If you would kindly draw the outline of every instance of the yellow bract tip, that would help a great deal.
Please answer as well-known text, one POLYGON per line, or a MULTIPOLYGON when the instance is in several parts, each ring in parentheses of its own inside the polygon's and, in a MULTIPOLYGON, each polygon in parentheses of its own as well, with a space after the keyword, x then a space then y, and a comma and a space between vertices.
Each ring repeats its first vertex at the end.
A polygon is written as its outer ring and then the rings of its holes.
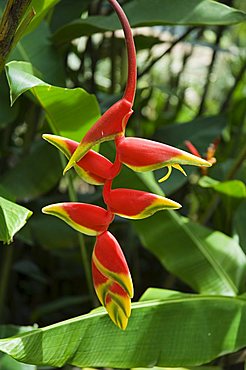
POLYGON ((178 164, 174 164, 171 166, 178 170, 185 176, 187 176, 187 175, 184 169, 178 164))
POLYGON ((157 181, 160 183, 164 182, 165 181, 170 177, 172 170, 172 166, 168 165, 170 166, 167 166, 168 170, 167 174, 157 181))
POLYGON ((70 160, 67 164, 63 172, 63 175, 65 175, 67 171, 71 169, 75 164, 75 162, 70 160))

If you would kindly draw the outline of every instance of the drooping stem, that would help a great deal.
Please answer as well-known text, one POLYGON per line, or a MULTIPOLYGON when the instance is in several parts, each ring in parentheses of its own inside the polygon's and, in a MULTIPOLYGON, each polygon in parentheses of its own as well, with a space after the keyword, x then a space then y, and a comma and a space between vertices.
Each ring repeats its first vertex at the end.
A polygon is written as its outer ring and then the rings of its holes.
POLYGON ((118 16, 122 26, 124 32, 127 50, 128 58, 128 76, 127 83, 123 97, 133 105, 134 100, 135 96, 137 77, 137 72, 136 53, 134 41, 131 28, 128 20, 123 10, 116 0, 108 0, 109 2, 116 12, 118 16))

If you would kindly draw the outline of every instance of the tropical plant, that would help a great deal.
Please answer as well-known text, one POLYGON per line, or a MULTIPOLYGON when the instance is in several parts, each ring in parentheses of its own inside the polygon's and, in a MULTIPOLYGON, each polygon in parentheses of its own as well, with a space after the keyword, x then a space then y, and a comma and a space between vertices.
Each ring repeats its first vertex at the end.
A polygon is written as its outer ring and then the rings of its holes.
POLYGON ((246 265, 245 248, 246 238, 244 229, 245 215, 245 70, 244 36, 245 5, 243 1, 229 1, 225 4, 208 0, 154 0, 150 3, 146 0, 120 1, 133 29, 138 63, 137 73, 134 43, 128 21, 117 1, 81 1, 55 0, 35 1, 0 0, 3 13, 0 26, 0 69, 1 73, 0 148, 0 240, 4 243, 0 250, 2 265, 0 287, 0 333, 0 369, 36 369, 45 366, 69 368, 74 367, 191 367, 205 365, 218 368, 241 367, 244 361, 246 314, 245 287, 246 265), (118 328, 112 324, 104 308, 94 308, 99 305, 92 286, 90 262, 91 255, 93 282, 99 299, 118 328), (110 3, 118 14, 126 39, 127 55, 122 36, 117 30, 121 27, 110 3), (132 273, 135 293, 131 316, 132 283, 126 259, 132 273), (76 232, 60 221, 42 214, 42 206, 44 213, 52 214, 68 223, 76 232), (187 166, 187 177, 182 167, 184 165, 206 166, 199 170, 187 166), (41 137, 57 147, 62 153, 43 141, 41 137), (162 167, 167 167, 166 176, 161 175, 162 167), (62 175, 71 167, 76 170, 62 175), (10 91, 11 108, 7 100, 10 91))

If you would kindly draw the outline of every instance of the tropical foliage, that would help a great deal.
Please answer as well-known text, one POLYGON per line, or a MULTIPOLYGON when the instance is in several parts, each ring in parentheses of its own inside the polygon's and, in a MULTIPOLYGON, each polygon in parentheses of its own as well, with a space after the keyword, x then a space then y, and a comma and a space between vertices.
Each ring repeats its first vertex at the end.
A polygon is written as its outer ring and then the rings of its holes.
MULTIPOLYGON (((137 52, 138 76, 136 96, 123 139, 115 146, 113 141, 101 142, 118 134, 116 120, 99 125, 101 138, 88 143, 88 135, 123 95, 127 79, 127 53, 120 23, 108 1, 72 0, 46 0, 0 1, 1 22, 0 27, 0 244, 1 267, 0 281, 0 369, 41 369, 47 367, 70 369, 89 367, 133 368, 138 367, 176 367, 243 368, 246 324, 246 236, 245 232, 246 212, 246 153, 245 30, 246 8, 243 0, 212 1, 208 0, 138 0, 120 1, 132 27, 137 52), (124 291, 124 279, 114 280, 117 276, 106 271, 108 259, 104 259, 105 253, 112 256, 112 267, 119 256, 119 242, 125 254, 120 263, 127 276, 131 272, 135 292, 130 315, 129 298, 132 293, 124 291), (180 172, 183 162, 174 161, 170 151, 175 146, 178 155, 196 159, 198 164, 210 162, 211 167, 186 166, 187 177, 180 172), (69 202, 80 205, 74 208, 85 218, 67 217, 69 202), (112 176, 111 168, 116 152, 121 164, 121 172, 112 176), (109 312, 100 307, 93 288, 91 273, 91 256, 93 260, 94 282, 98 296, 109 312), (106 194, 101 185, 115 177, 111 190, 106 194), (46 213, 59 214, 74 230, 57 218, 42 214, 43 206, 46 213), (159 208, 176 208, 181 204, 181 210, 165 210, 145 219, 159 208), (107 295, 117 300, 118 308, 110 307, 107 295), (123 325, 118 317, 119 307, 125 307, 123 325), (68 161, 75 168, 62 176, 68 161), (155 150, 154 162, 145 162, 155 150), (88 146, 82 154, 80 140, 88 146), (120 282, 123 294, 113 285, 120 282), (156 207, 156 200, 169 203, 156 207), (163 155, 168 149, 169 158, 164 162, 163 155), (96 163, 96 171, 90 166, 91 162, 96 163), (165 182, 158 182, 164 176, 165 182)), ((133 104, 133 91, 129 97, 133 104)))

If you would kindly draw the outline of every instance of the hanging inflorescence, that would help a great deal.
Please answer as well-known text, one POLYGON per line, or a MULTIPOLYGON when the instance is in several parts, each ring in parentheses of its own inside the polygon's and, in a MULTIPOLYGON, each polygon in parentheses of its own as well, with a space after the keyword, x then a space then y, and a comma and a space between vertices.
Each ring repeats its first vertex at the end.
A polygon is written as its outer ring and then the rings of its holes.
POLYGON ((69 160, 64 173, 73 167, 79 176, 89 184, 98 185, 103 185, 103 198, 107 209, 94 205, 75 202, 70 202, 54 204, 44 207, 43 212, 60 218, 76 230, 87 235, 96 237, 92 258, 92 273, 94 286, 99 300, 107 310, 112 321, 122 329, 126 328, 131 311, 131 299, 133 295, 133 286, 131 276, 123 253, 117 241, 108 229, 113 220, 115 215, 131 219, 142 219, 150 216, 160 210, 181 208, 180 204, 167 198, 151 193, 128 189, 112 189, 113 180, 119 173, 123 164, 138 172, 144 172, 161 168, 167 167, 167 173, 160 181, 166 180, 170 175, 173 167, 185 174, 181 165, 191 165, 208 167, 212 165, 204 159, 167 145, 149 140, 132 137, 125 137, 125 129, 128 121, 133 112, 132 108, 136 89, 136 55, 133 37, 129 23, 122 9, 116 0, 108 0, 117 13, 123 27, 128 54, 128 76, 127 85, 123 97, 106 111, 87 133, 80 143, 56 135, 44 134, 43 138, 58 148, 69 160), (116 155, 114 163, 92 149, 93 145, 114 139, 116 151, 116 155))

